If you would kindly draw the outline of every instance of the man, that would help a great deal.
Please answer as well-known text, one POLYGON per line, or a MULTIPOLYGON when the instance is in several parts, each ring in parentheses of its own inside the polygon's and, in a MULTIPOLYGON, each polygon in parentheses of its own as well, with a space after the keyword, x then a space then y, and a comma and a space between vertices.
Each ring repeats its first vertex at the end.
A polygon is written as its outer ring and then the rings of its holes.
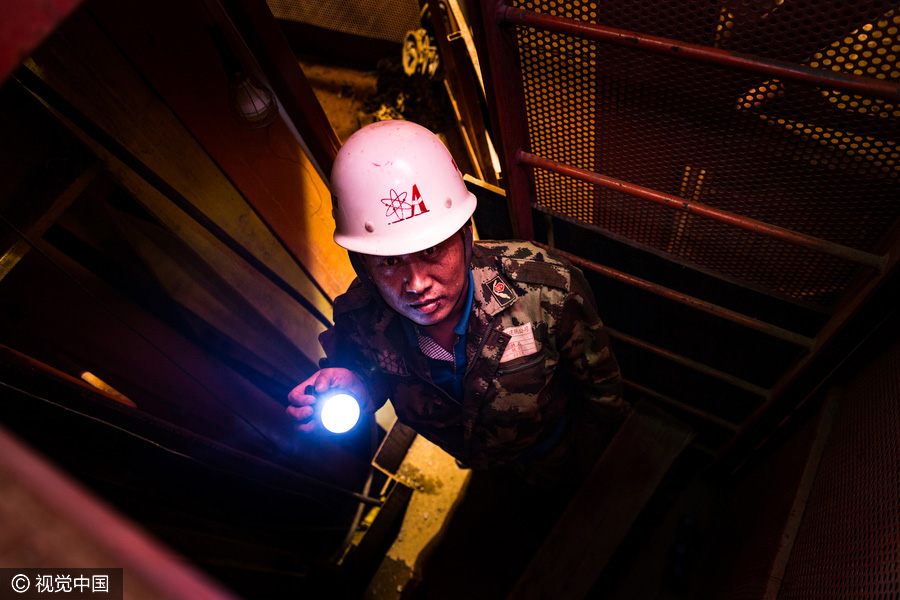
POLYGON ((514 471, 530 482, 547 482, 567 473, 580 457, 572 442, 584 426, 602 428, 623 419, 629 408, 622 398, 619 369, 597 313, 592 293, 582 273, 560 257, 526 242, 474 242, 469 222, 476 205, 447 149, 431 131, 406 121, 383 121, 367 126, 350 137, 339 152, 332 173, 336 243, 347 249, 358 278, 334 304, 334 326, 319 337, 327 356, 324 367, 290 392, 288 415, 304 423, 298 428, 307 432, 317 425, 311 419, 317 395, 335 387, 349 391, 361 400, 364 411, 373 411, 390 398, 399 419, 470 468, 514 471))

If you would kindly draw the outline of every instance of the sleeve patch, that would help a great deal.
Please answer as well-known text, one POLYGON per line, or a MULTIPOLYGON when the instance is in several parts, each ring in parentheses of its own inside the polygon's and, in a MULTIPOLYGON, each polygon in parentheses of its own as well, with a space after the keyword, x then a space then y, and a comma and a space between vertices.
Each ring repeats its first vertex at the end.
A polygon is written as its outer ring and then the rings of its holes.
POLYGON ((508 283, 499 275, 488 282, 488 286, 493 297, 502 309, 512 304, 516 299, 516 294, 508 283))

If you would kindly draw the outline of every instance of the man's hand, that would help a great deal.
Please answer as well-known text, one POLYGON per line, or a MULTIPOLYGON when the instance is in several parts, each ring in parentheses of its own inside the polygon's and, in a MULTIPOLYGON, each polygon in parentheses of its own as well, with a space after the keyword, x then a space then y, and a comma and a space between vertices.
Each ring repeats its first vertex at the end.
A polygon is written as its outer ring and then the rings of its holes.
POLYGON ((295 387, 288 395, 288 399, 291 404, 286 410, 287 414, 298 421, 306 421, 295 428, 300 431, 306 433, 313 431, 317 425, 316 420, 312 419, 315 412, 314 405, 318 399, 317 395, 325 392, 330 389, 337 388, 348 392, 356 397, 360 404, 361 413, 372 412, 374 406, 369 398, 366 387, 361 377, 352 371, 341 368, 327 368, 318 371, 309 378, 295 387))

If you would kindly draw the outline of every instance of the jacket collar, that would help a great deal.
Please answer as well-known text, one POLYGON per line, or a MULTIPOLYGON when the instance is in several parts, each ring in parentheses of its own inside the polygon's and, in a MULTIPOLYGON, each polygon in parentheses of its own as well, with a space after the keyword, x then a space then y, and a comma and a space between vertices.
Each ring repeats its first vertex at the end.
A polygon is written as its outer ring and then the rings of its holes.
MULTIPOLYGON (((513 305, 519 298, 517 288, 511 284, 511 278, 505 273, 501 261, 496 257, 480 252, 476 243, 470 263, 471 283, 473 284, 472 317, 478 322, 488 322, 495 316, 513 305)), ((401 326, 403 317, 391 309, 383 300, 373 283, 366 277, 364 269, 358 269, 360 277, 357 283, 359 287, 355 290, 356 302, 347 302, 353 309, 370 303, 376 307, 373 322, 376 331, 386 332, 396 320, 396 326, 401 326)))

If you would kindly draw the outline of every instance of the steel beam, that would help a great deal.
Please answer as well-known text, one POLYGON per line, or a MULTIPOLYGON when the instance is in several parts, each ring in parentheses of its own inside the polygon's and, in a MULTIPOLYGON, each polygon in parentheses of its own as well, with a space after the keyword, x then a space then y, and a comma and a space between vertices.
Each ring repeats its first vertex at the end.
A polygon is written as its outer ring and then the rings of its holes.
POLYGON ((332 325, 331 320, 306 297, 217 223, 203 212, 131 151, 83 114, 80 110, 29 69, 24 69, 15 76, 18 83, 38 100, 73 123, 79 129, 105 147, 109 152, 193 219, 220 242, 306 310, 321 323, 327 327, 332 325))

